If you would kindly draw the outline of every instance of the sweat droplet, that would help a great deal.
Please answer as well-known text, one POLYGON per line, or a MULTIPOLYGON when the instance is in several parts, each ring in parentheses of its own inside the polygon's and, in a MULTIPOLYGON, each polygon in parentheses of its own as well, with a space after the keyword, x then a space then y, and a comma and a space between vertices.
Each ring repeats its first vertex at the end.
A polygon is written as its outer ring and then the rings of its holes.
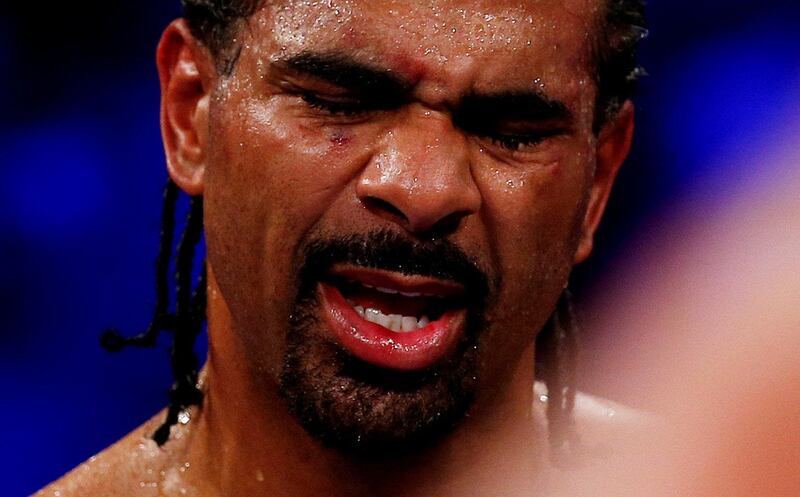
POLYGON ((191 419, 190 414, 186 411, 181 411, 178 415, 178 421, 181 425, 185 425, 189 423, 191 419))

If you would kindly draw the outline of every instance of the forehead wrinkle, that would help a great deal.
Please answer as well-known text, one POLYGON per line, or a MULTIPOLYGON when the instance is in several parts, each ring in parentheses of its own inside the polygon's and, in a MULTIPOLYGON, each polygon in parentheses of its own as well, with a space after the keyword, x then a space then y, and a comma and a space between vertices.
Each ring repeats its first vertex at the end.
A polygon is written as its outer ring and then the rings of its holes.
MULTIPOLYGON (((578 33, 591 29, 598 16, 581 9, 600 3, 593 0, 569 0, 565 3, 546 0, 530 0, 522 4, 509 1, 498 7, 492 2, 451 2, 429 1, 421 5, 415 2, 364 2, 347 0, 334 2, 302 1, 267 2, 257 13, 259 26, 252 28, 253 36, 266 35, 266 39, 251 41, 273 45, 263 55, 271 60, 285 57, 311 47, 315 50, 335 50, 351 53, 365 61, 379 65, 413 83, 419 82, 418 92, 428 98, 452 98, 455 86, 463 93, 470 89, 478 92, 495 91, 497 81, 513 83, 518 87, 540 80, 546 81, 555 64, 576 67, 573 63, 581 63, 590 69, 586 55, 591 55, 591 40, 578 33), (546 66, 508 72, 497 66, 506 55, 530 54, 531 64, 537 64, 537 53, 561 50, 546 66), (576 27, 579 46, 558 48, 565 41, 576 36, 576 27), (397 12, 392 16, 386 15, 393 9, 397 12), (424 36, 428 32, 437 36, 424 36)), ((548 87, 549 92, 565 97, 561 82, 548 87)))
MULTIPOLYGON (((355 44, 372 42, 371 38, 376 33, 399 31, 409 36, 395 36, 393 42, 397 45, 419 39, 415 52, 447 57, 447 52, 456 46, 461 53, 472 54, 492 52, 536 43, 541 34, 551 34, 555 32, 574 32, 574 21, 565 26, 563 22, 552 24, 553 2, 546 1, 528 2, 524 6, 514 2, 501 8, 491 2, 449 2, 429 1, 425 6, 412 2, 363 2, 347 1, 315 2, 301 1, 269 2, 257 13, 267 29, 281 46, 289 48, 310 40, 320 33, 323 37, 342 36, 355 44)), ((566 9, 558 2, 560 11, 566 9)))

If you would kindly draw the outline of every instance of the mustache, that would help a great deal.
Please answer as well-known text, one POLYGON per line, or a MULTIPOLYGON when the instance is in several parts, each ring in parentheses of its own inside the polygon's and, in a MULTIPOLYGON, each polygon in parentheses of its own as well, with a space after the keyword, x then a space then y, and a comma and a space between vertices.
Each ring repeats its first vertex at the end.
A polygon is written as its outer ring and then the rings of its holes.
POLYGON ((299 289, 308 290, 335 265, 344 264, 396 272, 410 276, 421 276, 452 281, 463 285, 472 301, 484 302, 491 291, 499 286, 498 278, 490 278, 477 262, 454 243, 444 238, 424 241, 411 240, 393 231, 380 230, 371 232, 309 241, 303 249, 303 261, 299 274, 299 289))

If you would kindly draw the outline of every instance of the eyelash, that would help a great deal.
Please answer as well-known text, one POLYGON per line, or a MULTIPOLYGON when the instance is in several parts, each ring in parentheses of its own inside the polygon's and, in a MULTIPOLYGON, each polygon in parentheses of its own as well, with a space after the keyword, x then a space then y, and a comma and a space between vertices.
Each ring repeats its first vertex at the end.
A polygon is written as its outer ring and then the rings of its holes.
POLYGON ((523 152, 525 147, 535 147, 552 138, 568 133, 567 129, 555 127, 557 128, 546 128, 529 132, 525 134, 512 135, 484 133, 485 137, 490 139, 492 143, 512 152, 523 152))
POLYGON ((368 108, 363 102, 359 101, 342 102, 325 99, 309 93, 305 93, 300 96, 310 108, 321 111, 334 116, 351 117, 361 115, 366 113, 373 109, 368 108))
POLYGON ((525 147, 538 145, 546 139, 553 135, 555 133, 541 133, 536 135, 491 135, 487 136, 493 144, 512 151, 520 151, 525 147))

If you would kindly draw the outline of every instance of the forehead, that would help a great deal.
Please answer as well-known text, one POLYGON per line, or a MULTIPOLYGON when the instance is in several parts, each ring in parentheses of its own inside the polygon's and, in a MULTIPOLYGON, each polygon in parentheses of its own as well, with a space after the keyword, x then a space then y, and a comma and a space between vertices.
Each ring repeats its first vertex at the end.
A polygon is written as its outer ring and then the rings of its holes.
POLYGON ((550 85, 554 93, 565 92, 588 77, 590 48, 592 44, 600 0, 531 0, 523 1, 445 0, 403 1, 399 0, 289 0, 267 3, 250 19, 246 45, 253 48, 263 64, 306 51, 345 53, 397 73, 403 78, 444 87, 467 85, 473 90, 489 89, 501 81, 508 86, 550 85))

